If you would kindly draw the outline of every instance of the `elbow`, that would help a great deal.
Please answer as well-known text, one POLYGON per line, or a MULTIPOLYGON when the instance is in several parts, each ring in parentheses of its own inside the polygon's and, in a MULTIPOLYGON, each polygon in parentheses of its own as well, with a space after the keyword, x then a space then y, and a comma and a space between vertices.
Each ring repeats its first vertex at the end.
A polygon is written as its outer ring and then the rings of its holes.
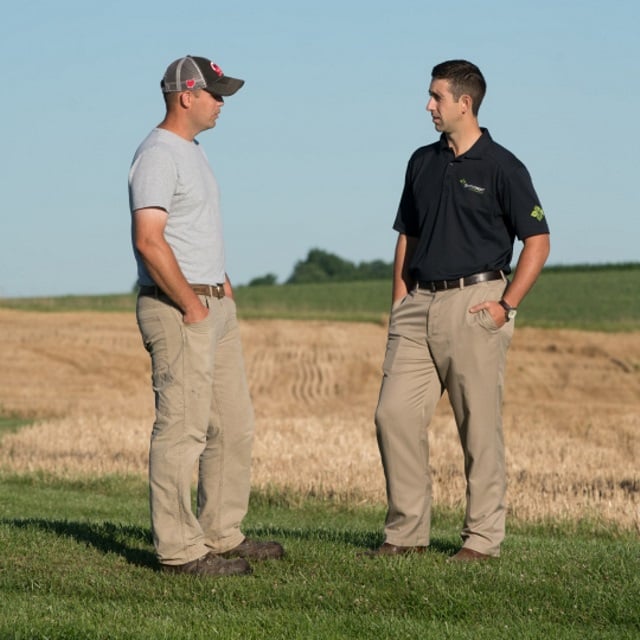
POLYGON ((145 236, 141 235, 142 236, 135 236, 133 242, 135 249, 144 260, 148 259, 149 256, 153 253, 156 243, 153 242, 153 240, 145 236))
POLYGON ((144 256, 148 249, 148 243, 146 239, 135 234, 133 241, 134 247, 138 253, 144 256))

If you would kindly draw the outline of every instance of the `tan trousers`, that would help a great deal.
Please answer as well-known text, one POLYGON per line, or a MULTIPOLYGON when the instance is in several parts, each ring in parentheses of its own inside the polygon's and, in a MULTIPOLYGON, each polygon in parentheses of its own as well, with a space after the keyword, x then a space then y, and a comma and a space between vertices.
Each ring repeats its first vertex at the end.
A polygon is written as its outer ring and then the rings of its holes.
POLYGON ((385 525, 386 542, 402 546, 429 545, 432 494, 427 428, 444 389, 448 392, 464 454, 464 467, 467 483, 465 520, 461 535, 464 546, 489 555, 499 555, 505 527, 505 466, 501 411, 506 354, 513 332, 513 321, 498 329, 488 311, 471 314, 468 308, 483 301, 500 299, 506 283, 499 280, 436 293, 417 288, 393 307, 391 315, 381 389, 376 414, 377 437, 386 479, 388 510, 385 525))
POLYGON ((184 325, 180 311, 164 300, 140 295, 137 304, 137 319, 145 347, 151 355, 156 417, 151 437, 149 458, 150 506, 154 542, 160 563, 181 564, 197 559, 210 551, 222 552, 232 548, 244 539, 239 526, 247 512, 250 488, 250 470, 254 417, 245 373, 234 300, 228 298, 200 297, 210 310, 208 318, 199 323, 184 325), (192 479, 198 464, 197 513, 193 512, 191 498, 192 479))

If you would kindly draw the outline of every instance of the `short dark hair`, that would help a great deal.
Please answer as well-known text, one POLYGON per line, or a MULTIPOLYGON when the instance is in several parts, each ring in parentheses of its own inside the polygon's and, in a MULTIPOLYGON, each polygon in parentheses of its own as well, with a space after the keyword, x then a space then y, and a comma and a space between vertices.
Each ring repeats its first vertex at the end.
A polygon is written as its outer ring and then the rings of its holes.
POLYGON ((444 79, 449 81, 451 92, 457 102, 463 94, 469 95, 472 99, 472 108, 473 114, 477 116, 478 112, 486 91, 486 82, 481 72, 477 66, 465 60, 449 60, 441 63, 433 67, 432 74, 432 79, 444 79))

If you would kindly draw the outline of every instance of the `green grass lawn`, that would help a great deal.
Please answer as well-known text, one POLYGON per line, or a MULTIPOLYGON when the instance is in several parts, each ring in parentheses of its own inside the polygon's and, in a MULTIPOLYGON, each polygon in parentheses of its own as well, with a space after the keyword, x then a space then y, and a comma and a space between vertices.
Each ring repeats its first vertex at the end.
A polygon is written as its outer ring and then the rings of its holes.
POLYGON ((358 557, 359 552, 380 543, 384 509, 284 495, 253 495, 245 532, 253 537, 282 540, 288 553, 285 560, 255 564, 252 576, 214 579, 164 575, 155 565, 148 521, 146 485, 142 479, 120 478, 69 482, 41 476, 4 476, 0 478, 0 638, 147 638, 151 639, 272 638, 538 638, 543 639, 640 638, 640 545, 637 535, 587 523, 550 523, 539 525, 510 522, 501 560, 475 565, 454 565, 446 561, 459 545, 457 535, 462 513, 435 511, 431 551, 423 556, 373 559, 358 557))
MULTIPOLYGON (((640 330, 640 264, 546 268, 534 288, 522 304, 518 318, 518 325, 547 328, 572 328, 584 330, 623 331, 640 330)), ((390 307, 391 281, 361 281, 298 285, 240 286, 236 288, 239 316, 244 319, 259 318, 281 318, 311 320, 358 321, 384 323, 390 307)), ((54 298, 22 299, 0 299, 0 307, 42 311, 86 310, 91 311, 135 311, 135 296, 130 294, 106 296, 69 296, 54 298)))

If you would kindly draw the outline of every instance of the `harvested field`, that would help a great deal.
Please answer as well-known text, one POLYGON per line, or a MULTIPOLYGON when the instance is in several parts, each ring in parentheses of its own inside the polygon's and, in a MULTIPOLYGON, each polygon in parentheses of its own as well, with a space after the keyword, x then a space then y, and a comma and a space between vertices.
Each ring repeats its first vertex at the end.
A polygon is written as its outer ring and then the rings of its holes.
MULTIPOLYGON (((509 356, 505 409, 510 511, 521 518, 588 517, 640 530, 640 333, 612 334, 518 328, 509 356)), ((36 419, 34 425, 0 439, 0 469, 17 472, 44 470, 66 477, 118 473, 146 475, 148 439, 154 415, 149 366, 132 314, 107 313, 35 313, 0 309, 0 407, 4 413, 15 413, 36 419)), ((357 501, 384 501, 384 482, 375 439, 373 421, 386 335, 385 326, 366 324, 258 320, 242 322, 245 357, 257 418, 253 478, 254 487, 290 488, 302 492, 344 496, 357 501)), ((461 454, 450 409, 444 397, 430 431, 435 500, 442 505, 459 505, 464 498, 461 454)))

